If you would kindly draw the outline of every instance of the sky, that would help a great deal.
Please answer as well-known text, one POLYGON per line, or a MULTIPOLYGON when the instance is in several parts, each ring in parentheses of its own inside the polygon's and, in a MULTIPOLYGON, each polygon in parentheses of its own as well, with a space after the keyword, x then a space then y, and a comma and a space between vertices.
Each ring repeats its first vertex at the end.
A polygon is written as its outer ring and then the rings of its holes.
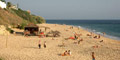
POLYGON ((120 19, 120 0, 6 0, 8 3, 8 1, 14 3, 12 4, 17 4, 17 3, 19 4, 19 8, 21 8, 25 10, 30 10, 32 14, 38 15, 44 17, 46 19, 120 19))

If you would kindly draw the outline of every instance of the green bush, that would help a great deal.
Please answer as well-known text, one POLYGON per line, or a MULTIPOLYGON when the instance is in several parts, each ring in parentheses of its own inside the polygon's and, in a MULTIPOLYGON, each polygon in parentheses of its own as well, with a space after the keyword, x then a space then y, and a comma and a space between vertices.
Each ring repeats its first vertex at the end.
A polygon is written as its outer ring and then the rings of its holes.
POLYGON ((5 2, 7 1, 4 0, 0 0, 0 1, 5 2))
POLYGON ((6 27, 8 28, 5 30, 7 30, 11 33, 15 32, 10 28, 6 27))
POLYGON ((12 3, 11 2, 7 2, 7 8, 11 7, 12 5, 12 3))
POLYGON ((28 23, 23 23, 20 25, 20 29, 24 29, 24 28, 27 24, 28 23))
POLYGON ((38 16, 32 15, 30 13, 19 8, 18 10, 12 9, 16 14, 25 20, 26 20, 35 24, 38 23, 46 23, 44 22, 45 20, 43 18, 38 16))

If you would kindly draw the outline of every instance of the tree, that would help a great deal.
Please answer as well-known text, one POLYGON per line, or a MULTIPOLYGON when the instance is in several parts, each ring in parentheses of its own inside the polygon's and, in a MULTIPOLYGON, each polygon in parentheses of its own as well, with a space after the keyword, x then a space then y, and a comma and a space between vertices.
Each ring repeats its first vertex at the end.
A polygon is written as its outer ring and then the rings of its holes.
POLYGON ((8 8, 12 6, 11 2, 7 2, 7 8, 8 8))
POLYGON ((5 2, 7 1, 4 0, 0 0, 0 1, 5 2))

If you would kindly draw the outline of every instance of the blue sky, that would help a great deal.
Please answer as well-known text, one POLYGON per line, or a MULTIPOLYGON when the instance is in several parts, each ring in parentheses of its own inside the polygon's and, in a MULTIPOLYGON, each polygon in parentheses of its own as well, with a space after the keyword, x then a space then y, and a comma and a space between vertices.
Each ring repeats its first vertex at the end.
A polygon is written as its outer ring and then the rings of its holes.
POLYGON ((44 17, 46 19, 120 19, 120 0, 7 0, 5 1, 9 1, 13 3, 13 4, 17 4, 18 3, 20 8, 24 9, 25 10, 30 10, 32 14, 38 15, 44 17))

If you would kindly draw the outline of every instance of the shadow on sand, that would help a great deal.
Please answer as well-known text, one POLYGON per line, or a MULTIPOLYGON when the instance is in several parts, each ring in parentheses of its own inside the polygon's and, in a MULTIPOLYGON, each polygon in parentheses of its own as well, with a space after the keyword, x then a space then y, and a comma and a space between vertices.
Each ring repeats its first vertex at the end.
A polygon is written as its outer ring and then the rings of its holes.
POLYGON ((16 32, 16 35, 24 35, 24 33, 22 32, 16 32))
POLYGON ((25 47, 23 48, 34 49, 40 49, 37 47, 25 47))
POLYGON ((61 56, 61 54, 56 54, 59 56, 61 56))

